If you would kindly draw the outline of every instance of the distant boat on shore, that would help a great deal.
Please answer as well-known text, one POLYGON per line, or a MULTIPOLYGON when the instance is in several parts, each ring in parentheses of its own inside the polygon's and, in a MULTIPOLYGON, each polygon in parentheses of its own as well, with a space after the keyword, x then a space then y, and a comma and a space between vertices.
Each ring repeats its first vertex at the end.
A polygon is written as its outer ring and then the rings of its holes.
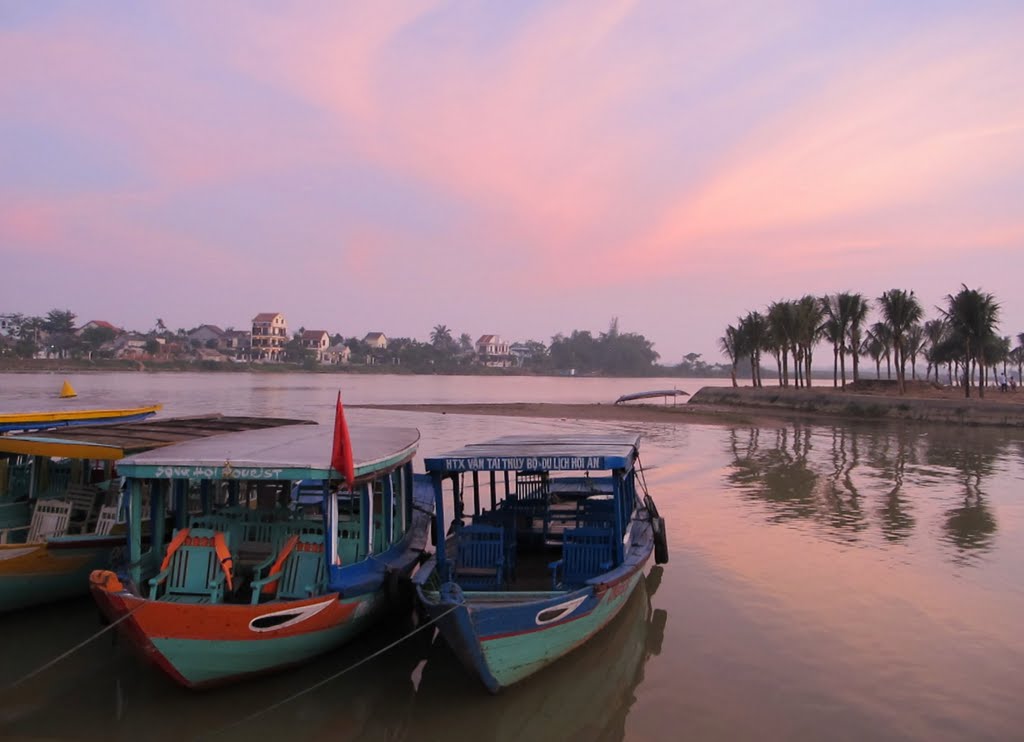
POLYGON ((615 402, 616 405, 621 403, 643 399, 656 398, 660 397, 665 398, 667 404, 667 398, 672 397, 674 402, 675 397, 680 396, 690 396, 686 391, 674 389, 668 390, 657 390, 633 393, 620 396, 615 402))

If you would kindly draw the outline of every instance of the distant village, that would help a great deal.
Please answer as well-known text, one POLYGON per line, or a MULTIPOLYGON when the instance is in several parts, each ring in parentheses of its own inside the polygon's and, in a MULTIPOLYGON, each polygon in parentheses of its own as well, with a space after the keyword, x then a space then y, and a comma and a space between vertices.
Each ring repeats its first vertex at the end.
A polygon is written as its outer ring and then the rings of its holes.
MULTIPOLYGON (((15 314, 0 315, 0 353, 34 359, 111 359, 155 362, 192 360, 213 363, 294 363, 331 366, 354 364, 401 364, 401 355, 383 332, 370 332, 361 337, 346 338, 323 329, 300 329, 290 334, 285 314, 278 312, 262 312, 255 315, 247 329, 222 328, 212 324, 203 324, 190 330, 169 331, 159 318, 154 329, 146 333, 124 330, 105 320, 91 320, 79 325, 74 324, 75 315, 67 311, 54 310, 45 318, 29 318, 15 314)), ((535 344, 509 344, 496 334, 481 335, 474 343, 468 334, 456 340, 444 324, 433 328, 431 347, 444 349, 477 365, 494 368, 522 367, 538 349, 535 344)), ((416 341, 398 340, 400 347, 416 341)))
POLYGON ((606 331, 594 334, 585 329, 555 334, 548 343, 532 340, 510 343, 497 334, 483 334, 475 339, 467 333, 456 334, 445 324, 434 325, 427 342, 405 337, 389 337, 379 330, 348 338, 324 329, 290 328, 282 312, 260 312, 244 330, 204 323, 191 329, 170 330, 159 317, 148 332, 125 330, 106 320, 92 319, 81 324, 71 310, 53 309, 44 317, 0 313, 0 369, 29 370, 54 364, 113 369, 188 370, 242 370, 373 371, 407 373, 471 373, 634 376, 720 376, 729 374, 729 366, 705 363, 697 353, 687 354, 677 366, 658 365, 659 356, 650 340, 637 333, 619 331, 617 318, 612 318, 606 331))

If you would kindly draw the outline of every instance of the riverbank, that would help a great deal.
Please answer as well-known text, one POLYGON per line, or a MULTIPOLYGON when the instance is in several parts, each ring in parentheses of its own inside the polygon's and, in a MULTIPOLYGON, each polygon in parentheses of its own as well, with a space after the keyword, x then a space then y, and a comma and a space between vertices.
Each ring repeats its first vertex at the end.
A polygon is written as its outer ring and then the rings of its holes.
POLYGON ((897 394, 894 383, 869 383, 842 390, 827 387, 806 389, 771 387, 703 387, 685 404, 564 404, 560 403, 392 404, 352 405, 360 408, 428 412, 444 414, 493 415, 543 418, 643 422, 681 422, 743 424, 797 418, 873 421, 906 421, 974 426, 1024 427, 1024 391, 1002 392, 990 388, 982 399, 974 389, 970 398, 963 398, 963 389, 910 381, 906 395, 897 394))

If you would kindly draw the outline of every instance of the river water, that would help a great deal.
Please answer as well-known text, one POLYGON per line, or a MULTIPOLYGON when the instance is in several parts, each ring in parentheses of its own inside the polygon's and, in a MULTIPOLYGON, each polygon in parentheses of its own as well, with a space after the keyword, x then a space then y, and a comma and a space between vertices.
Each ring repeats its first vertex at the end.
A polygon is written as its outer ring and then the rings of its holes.
MULTIPOLYGON (((355 643, 296 670, 208 692, 185 692, 105 635, 4 695, 0 701, 0 737, 62 739, 281 739, 434 740, 456 735, 467 740, 660 739, 729 740, 1003 740, 1024 738, 1024 496, 1024 434, 1012 431, 915 426, 789 422, 741 426, 680 423, 619 425, 643 433, 642 453, 648 484, 667 522, 672 561, 653 569, 622 615, 600 636, 553 667, 493 698, 465 673, 429 629, 292 701, 285 700, 384 648, 411 628, 404 616, 381 626, 355 643)), ((303 417, 330 423, 339 385, 347 403, 484 402, 610 402, 623 393, 674 386, 689 391, 726 380, 280 375, 246 374, 86 374, 69 378, 81 396, 99 404, 160 401, 166 416, 212 412, 303 417)), ((0 617, 0 684, 10 684, 100 629, 95 608, 85 599, 0 617)), ((416 425, 422 433, 421 458, 475 440, 507 433, 612 429, 611 423, 350 409, 352 423, 416 425)), ((0 374, 0 407, 47 408, 64 376, 0 374)))

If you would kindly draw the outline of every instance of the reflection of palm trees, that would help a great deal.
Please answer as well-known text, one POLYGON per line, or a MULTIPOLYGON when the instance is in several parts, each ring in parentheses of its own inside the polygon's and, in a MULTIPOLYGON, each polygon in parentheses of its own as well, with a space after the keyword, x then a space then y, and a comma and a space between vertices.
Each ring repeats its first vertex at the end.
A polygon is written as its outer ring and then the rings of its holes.
POLYGON ((733 470, 726 476, 729 482, 739 486, 746 495, 766 502, 773 507, 770 520, 777 522, 813 517, 818 509, 813 490, 819 476, 807 466, 806 454, 810 444, 802 433, 800 425, 795 425, 792 431, 787 426, 771 429, 749 429, 746 446, 741 445, 738 429, 731 430, 730 439, 734 455, 733 470), (761 433, 767 435, 774 434, 774 446, 760 446, 761 433))
POLYGON ((902 498, 902 494, 908 446, 906 437, 901 435, 897 439, 897 452, 892 465, 893 485, 886 495, 882 506, 879 510, 883 535, 889 542, 897 542, 906 539, 914 528, 915 520, 902 498))
POLYGON ((884 483, 884 499, 877 511, 883 536, 890 542, 902 541, 911 534, 915 522, 903 493, 904 471, 907 462, 916 460, 913 434, 904 430, 865 431, 848 426, 816 427, 797 424, 773 429, 733 429, 729 435, 733 464, 725 478, 745 495, 767 504, 771 508, 768 517, 771 522, 807 520, 819 523, 846 540, 856 540, 869 526, 863 503, 862 490, 867 479, 884 483), (815 443, 827 437, 830 446, 816 451, 815 443))
POLYGON ((959 472, 963 489, 963 499, 961 504, 945 512, 946 520, 944 526, 947 541, 958 549, 960 559, 968 556, 970 552, 981 553, 990 550, 997 524, 984 499, 983 481, 995 472, 1000 453, 998 448, 981 449, 977 448, 967 449, 957 444, 947 446, 933 446, 929 452, 931 461, 955 468, 959 472))

